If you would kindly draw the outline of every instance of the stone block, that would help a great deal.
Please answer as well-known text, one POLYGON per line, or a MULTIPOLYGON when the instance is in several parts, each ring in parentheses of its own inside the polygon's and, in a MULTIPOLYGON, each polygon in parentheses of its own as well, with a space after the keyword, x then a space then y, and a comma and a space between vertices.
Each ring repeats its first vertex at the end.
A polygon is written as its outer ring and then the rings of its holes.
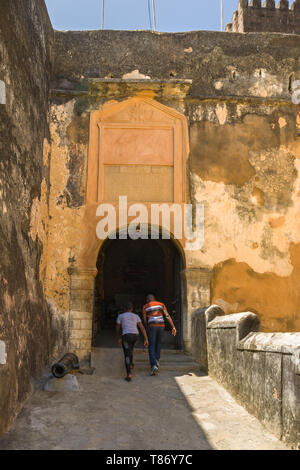
POLYGON ((71 290, 71 299, 76 299, 87 300, 91 298, 89 297, 93 297, 93 293, 94 285, 88 280, 84 281, 82 280, 80 281, 81 285, 86 282, 89 284, 90 288, 88 289, 77 289, 71 290))
POLYGON ((92 318, 92 312, 78 311, 71 311, 70 314, 72 320, 77 320, 75 319, 82 320, 91 320, 92 318))
POLYGON ((90 351, 91 349, 91 338, 89 339, 83 339, 79 340, 79 344, 78 349, 83 350, 85 350, 90 351))
POLYGON ((70 326, 73 330, 77 330, 81 329, 81 320, 71 320, 70 325, 70 326))
POLYGON ((281 10, 289 10, 289 0, 280 0, 278 4, 277 8, 281 10))
POLYGON ((81 299, 75 298, 71 298, 70 301, 70 308, 75 311, 81 311, 82 309, 81 299))
POLYGON ((51 375, 45 384, 43 388, 44 391, 55 392, 77 392, 81 389, 80 388, 77 378, 73 375, 71 374, 67 374, 66 376, 60 379, 55 378, 51 375))
POLYGON ((82 319, 80 322, 80 328, 84 330, 92 330, 92 319, 82 319))
POLYGON ((81 349, 81 346, 82 340, 78 339, 71 338, 70 341, 69 346, 70 352, 71 352, 75 354, 77 353, 73 352, 78 349, 81 349))
POLYGON ((70 338, 73 340, 74 339, 79 339, 77 340, 86 339, 90 339, 92 336, 92 331, 90 330, 71 330, 70 338))
POLYGON ((275 10, 273 9, 275 9, 275 0, 265 0, 264 4, 262 5, 266 8, 275 10))
POLYGON ((81 279, 79 279, 71 277, 71 287, 72 291, 74 288, 74 290, 81 289, 81 279))
MULTIPOLYGON (((81 289, 83 290, 94 291, 94 279, 82 279, 81 282, 81 289)), ((90 295, 90 294, 91 293, 87 294, 90 295)))
POLYGON ((254 7, 255 8, 261 8, 261 0, 251 0, 250 2, 250 6, 254 7))

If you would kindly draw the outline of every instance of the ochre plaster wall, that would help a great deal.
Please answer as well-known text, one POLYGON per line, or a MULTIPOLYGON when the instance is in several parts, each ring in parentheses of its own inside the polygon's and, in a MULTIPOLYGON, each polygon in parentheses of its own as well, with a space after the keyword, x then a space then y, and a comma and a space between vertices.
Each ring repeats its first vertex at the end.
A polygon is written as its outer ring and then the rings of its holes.
MULTIPOLYGON (((202 250, 185 252, 188 268, 205 268, 213 271, 211 300, 216 301, 220 299, 228 303, 228 313, 249 309, 258 313, 264 331, 294 331, 299 329, 299 297, 297 293, 297 245, 300 241, 299 194, 299 140, 297 136, 295 107, 287 102, 258 103, 245 100, 198 101, 185 102, 185 113, 188 119, 191 150, 186 172, 188 183, 187 202, 205 204, 205 242, 202 250)), ((94 232, 97 221, 95 214, 97 204, 84 206, 86 190, 89 128, 88 117, 90 111, 101 106, 101 101, 91 102, 79 97, 67 101, 57 96, 52 106, 52 146, 51 169, 53 183, 50 198, 51 225, 48 255, 48 272, 47 291, 51 301, 63 312, 68 312, 69 277, 67 271, 70 261, 81 264, 88 257, 93 260, 100 246, 94 232), (84 255, 80 254, 85 244, 84 255)), ((169 105, 182 110, 182 104, 174 102, 169 105)))
MULTIPOLYGON (((197 32, 177 34, 153 34, 146 32, 107 31, 57 33, 52 102, 52 135, 50 211, 51 215, 47 268, 47 296, 59 315, 68 317, 70 303, 68 266, 85 264, 90 269, 95 269, 95 259, 101 245, 95 234, 97 202, 86 205, 87 173, 91 114, 114 102, 120 103, 142 91, 144 84, 133 82, 130 78, 150 78, 145 86, 154 100, 186 116, 188 122, 190 153, 183 172, 186 180, 185 202, 203 203, 205 207, 205 241, 202 250, 185 252, 186 264, 186 280, 194 279, 188 296, 193 309, 199 304, 197 268, 212 273, 211 301, 219 302, 228 314, 248 308, 258 314, 264 331, 294 331, 299 329, 299 310, 297 270, 297 247, 300 242, 299 197, 300 146, 296 122, 297 114, 288 92, 289 78, 297 79, 300 72, 298 62, 299 36, 277 34, 231 34, 212 32, 197 32), (174 85, 175 79, 192 79, 189 93, 183 84, 174 85), (100 89, 97 80, 90 79, 108 80, 100 89), (169 84, 160 85, 158 80, 169 80, 169 84)), ((109 179, 114 182, 113 171, 120 171, 111 165, 109 179)), ((112 196, 118 196, 115 187, 112 196)), ((133 167, 138 172, 142 167, 133 167)))

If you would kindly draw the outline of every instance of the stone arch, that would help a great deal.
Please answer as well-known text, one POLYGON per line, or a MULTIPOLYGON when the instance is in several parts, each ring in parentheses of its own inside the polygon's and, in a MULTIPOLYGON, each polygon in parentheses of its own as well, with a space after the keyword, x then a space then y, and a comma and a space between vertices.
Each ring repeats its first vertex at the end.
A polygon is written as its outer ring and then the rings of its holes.
POLYGON ((157 227, 160 237, 156 239, 150 239, 150 226, 148 224, 149 238, 133 240, 129 238, 122 238, 123 233, 127 232, 127 226, 117 230, 104 240, 99 251, 97 263, 97 273, 95 285, 95 300, 93 330, 93 345, 99 347, 113 345, 115 341, 114 322, 114 315, 117 310, 125 307, 128 300, 134 301, 136 312, 141 314, 141 308, 145 301, 146 294, 150 292, 166 304, 178 331, 178 335, 175 342, 171 335, 165 332, 165 342, 168 348, 183 348, 182 284, 181 273, 185 268, 186 261, 184 251, 181 246, 172 235, 161 227, 157 227))

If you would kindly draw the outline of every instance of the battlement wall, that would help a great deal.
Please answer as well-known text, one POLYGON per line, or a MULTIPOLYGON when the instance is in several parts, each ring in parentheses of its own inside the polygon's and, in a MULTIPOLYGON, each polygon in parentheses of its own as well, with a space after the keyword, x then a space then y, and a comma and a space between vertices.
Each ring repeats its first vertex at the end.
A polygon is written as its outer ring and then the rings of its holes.
POLYGON ((263 4, 261 0, 251 0, 250 3, 246 0, 239 0, 238 10, 233 13, 232 23, 227 24, 226 29, 227 32, 277 32, 291 34, 300 34, 300 0, 295 0, 291 6, 289 6, 289 0, 280 0, 279 2, 275 2, 275 0, 265 0, 263 4))

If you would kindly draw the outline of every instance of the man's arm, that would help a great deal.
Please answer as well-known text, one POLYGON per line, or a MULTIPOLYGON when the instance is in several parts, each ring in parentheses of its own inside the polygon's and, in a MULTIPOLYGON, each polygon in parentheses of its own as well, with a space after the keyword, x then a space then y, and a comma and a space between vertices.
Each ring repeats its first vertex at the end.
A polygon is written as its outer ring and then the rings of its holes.
POLYGON ((145 329, 142 323, 143 322, 138 322, 137 324, 141 331, 144 337, 144 345, 146 348, 149 344, 148 337, 145 329))
POLYGON ((146 310, 144 306, 143 308, 142 315, 144 327, 147 327, 147 321, 146 310))
POLYGON ((172 328, 172 335, 175 336, 176 336, 177 332, 174 324, 172 319, 167 310, 165 306, 164 307, 163 312, 167 320, 172 328))

